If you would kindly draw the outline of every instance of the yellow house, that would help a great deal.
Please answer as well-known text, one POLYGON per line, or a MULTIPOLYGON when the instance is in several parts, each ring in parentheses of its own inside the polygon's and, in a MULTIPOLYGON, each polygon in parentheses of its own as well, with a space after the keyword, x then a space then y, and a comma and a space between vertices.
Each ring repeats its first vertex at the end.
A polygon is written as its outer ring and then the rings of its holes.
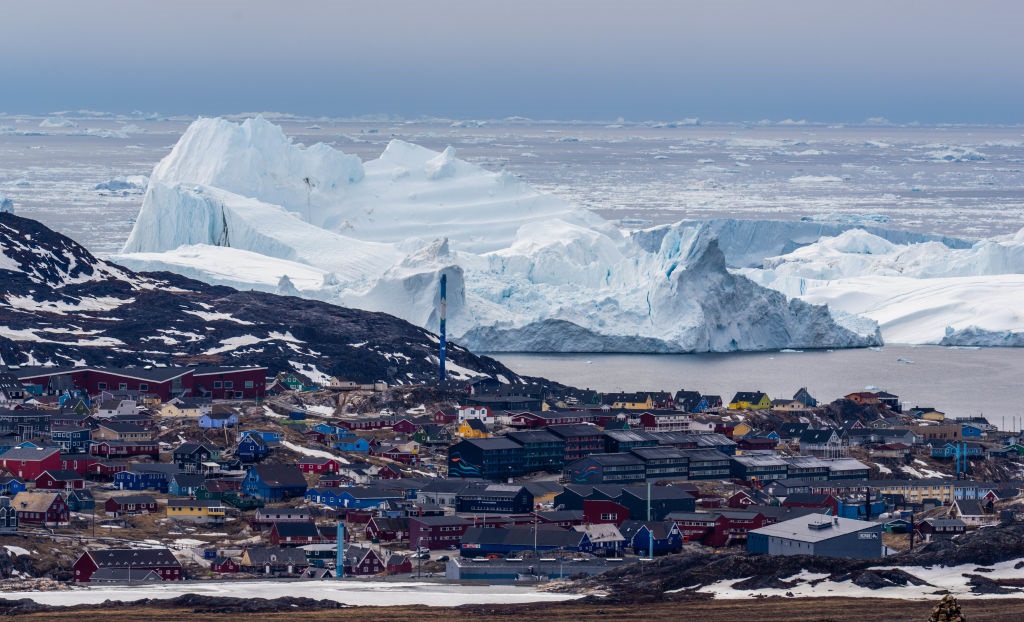
POLYGON ((921 414, 921 420, 938 421, 944 421, 945 416, 942 412, 934 410, 930 410, 921 414))
POLYGON ((466 419, 458 426, 457 435, 462 438, 488 438, 490 435, 484 423, 478 419, 466 419))
POLYGON ((186 398, 176 397, 163 404, 160 409, 161 416, 175 418, 193 418, 197 419, 204 415, 212 414, 212 401, 201 398, 186 398))
POLYGON ((602 403, 616 410, 650 410, 654 408, 654 404, 652 396, 647 393, 619 393, 615 394, 608 394, 603 397, 602 403))
POLYGON ((936 479, 922 479, 920 480, 872 480, 871 485, 879 489, 880 494, 903 495, 907 502, 920 503, 925 499, 937 499, 944 503, 952 503, 954 499, 954 480, 936 479))
POLYGON ((178 500, 171 499, 167 504, 167 514, 168 518, 198 522, 217 523, 224 523, 226 510, 222 502, 218 500, 194 500, 190 499, 178 500))
POLYGON ((770 409, 772 405, 770 398, 763 392, 758 391, 756 392, 738 392, 728 406, 729 409, 738 409, 751 410, 770 409))

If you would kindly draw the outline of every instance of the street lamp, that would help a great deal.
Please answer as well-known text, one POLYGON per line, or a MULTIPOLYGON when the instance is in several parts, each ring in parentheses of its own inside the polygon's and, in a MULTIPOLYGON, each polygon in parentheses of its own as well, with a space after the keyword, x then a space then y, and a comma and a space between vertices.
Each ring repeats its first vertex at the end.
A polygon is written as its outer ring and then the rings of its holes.
POLYGON ((417 547, 416 554, 418 562, 417 567, 417 579, 421 578, 422 558, 422 544, 424 538, 420 537, 417 542, 417 547))

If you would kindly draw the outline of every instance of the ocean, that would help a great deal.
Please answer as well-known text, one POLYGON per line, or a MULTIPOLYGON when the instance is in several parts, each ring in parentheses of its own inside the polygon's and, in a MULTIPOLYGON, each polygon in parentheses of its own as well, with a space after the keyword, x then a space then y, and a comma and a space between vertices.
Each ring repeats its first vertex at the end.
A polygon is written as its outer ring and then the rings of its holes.
POLYGON ((1016 396, 1024 370, 1024 352, 1014 348, 948 348, 933 346, 887 346, 875 349, 824 350, 666 355, 618 354, 494 354, 490 355, 520 374, 543 377, 563 384, 605 392, 697 390, 703 394, 720 395, 726 404, 738 391, 762 391, 774 399, 790 399, 803 386, 821 403, 827 403, 850 393, 865 390, 884 390, 897 395, 906 407, 925 406, 937 409, 948 417, 984 416, 993 424, 1004 430, 1024 429, 1024 403, 1016 396))

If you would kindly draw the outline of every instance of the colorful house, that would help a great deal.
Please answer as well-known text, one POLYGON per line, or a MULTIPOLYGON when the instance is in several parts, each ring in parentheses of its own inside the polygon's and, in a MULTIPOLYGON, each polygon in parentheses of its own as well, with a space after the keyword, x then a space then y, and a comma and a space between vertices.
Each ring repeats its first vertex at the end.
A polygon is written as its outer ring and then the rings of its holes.
POLYGON ((458 437, 466 439, 471 438, 475 439, 489 438, 490 434, 484 422, 479 419, 466 419, 460 423, 457 432, 458 437))
POLYGON ((765 393, 758 391, 753 392, 737 392, 732 400, 729 404, 728 408, 734 410, 738 409, 743 410, 766 410, 771 408, 771 400, 765 393))
POLYGON ((188 499, 180 500, 170 499, 167 504, 167 516, 174 519, 211 524, 221 524, 225 522, 226 509, 222 502, 215 500, 200 500, 188 499))
POLYGON ((17 513, 19 522, 23 524, 59 525, 69 523, 70 509, 61 493, 20 492, 11 500, 11 505, 17 513))
POLYGON ((78 582, 89 582, 99 578, 99 573, 105 574, 105 580, 119 580, 129 583, 140 580, 151 571, 165 581, 185 579, 181 564, 167 548, 148 548, 146 549, 114 549, 86 550, 73 565, 73 581, 78 582))
POLYGON ((265 500, 281 500, 292 497, 300 497, 305 495, 307 488, 306 480, 296 464, 260 464, 250 468, 242 483, 242 492, 258 499, 265 500))

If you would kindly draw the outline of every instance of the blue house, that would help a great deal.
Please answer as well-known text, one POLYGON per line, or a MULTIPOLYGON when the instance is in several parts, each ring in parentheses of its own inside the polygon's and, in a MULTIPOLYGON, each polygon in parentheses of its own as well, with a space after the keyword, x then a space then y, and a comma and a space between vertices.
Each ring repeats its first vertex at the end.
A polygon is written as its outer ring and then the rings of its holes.
MULTIPOLYGON (((854 498, 852 499, 837 499, 837 515, 843 518, 859 520, 867 520, 867 509, 865 500, 862 498, 854 498)), ((880 498, 871 500, 870 507, 870 516, 872 521, 888 510, 886 502, 880 498)))
POLYGON ((168 493, 177 496, 194 496, 199 488, 204 484, 205 478, 202 474, 194 473, 177 473, 171 477, 168 487, 168 493))
POLYGON ((244 430, 240 432, 238 437, 241 441, 245 436, 254 435, 258 437, 266 443, 280 443, 281 439, 281 436, 279 432, 271 431, 264 431, 252 429, 253 430, 244 430))
POLYGON ((90 490, 86 489, 79 489, 68 492, 66 500, 70 510, 76 512, 81 512, 95 509, 95 500, 90 490))
POLYGON ((677 553, 681 551, 683 540, 681 532, 674 521, 663 521, 647 523, 643 521, 628 520, 620 526, 620 531, 625 539, 624 547, 632 548, 637 555, 646 555, 650 547, 651 539, 651 534, 653 531, 653 555, 672 553, 677 553))
POLYGON ((242 482, 242 492, 258 499, 272 501, 281 500, 293 497, 303 497, 307 490, 307 483, 299 467, 295 464, 259 464, 251 467, 242 482))
POLYGON ((979 439, 983 436, 984 432, 979 426, 971 424, 962 424, 962 437, 965 439, 979 439))
POLYGON ((368 454, 369 450, 369 443, 366 438, 357 437, 353 434, 351 437, 347 437, 336 442, 333 446, 336 450, 354 453, 368 454))
POLYGON ((342 431, 344 431, 346 436, 354 436, 354 433, 340 426, 336 426, 321 422, 312 427, 313 431, 328 436, 333 436, 340 438, 343 436, 342 431))
POLYGON ((256 462, 261 460, 269 454, 270 448, 260 435, 256 433, 247 433, 239 442, 236 448, 236 454, 239 459, 244 462, 256 462))
POLYGON ((231 412, 217 412, 215 413, 204 414, 200 416, 198 423, 199 428, 204 429, 218 429, 238 426, 239 421, 237 413, 231 412))
POLYGON ((336 488, 312 488, 307 490, 305 497, 306 501, 326 505, 333 508, 343 507, 340 498, 339 500, 340 489, 336 488))
POLYGON ((167 475, 163 473, 148 471, 122 471, 114 475, 113 482, 115 487, 120 490, 130 490, 137 491, 153 489, 167 494, 169 487, 169 483, 167 475))
POLYGON ((12 497, 18 493, 24 491, 28 488, 25 483, 13 475, 8 475, 4 476, 0 476, 0 495, 8 496, 12 497))

